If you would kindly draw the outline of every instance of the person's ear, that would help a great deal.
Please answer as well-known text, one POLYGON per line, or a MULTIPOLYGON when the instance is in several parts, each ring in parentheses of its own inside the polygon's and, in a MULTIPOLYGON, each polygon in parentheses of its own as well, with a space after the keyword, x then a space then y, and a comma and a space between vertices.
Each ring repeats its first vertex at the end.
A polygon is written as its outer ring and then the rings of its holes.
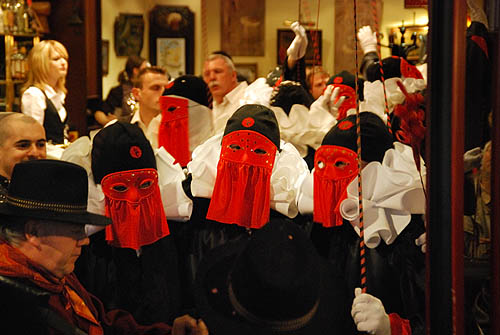
POLYGON ((28 243, 29 243, 38 249, 40 248, 41 243, 40 238, 41 226, 39 221, 33 220, 28 220, 25 224, 25 237, 28 243))
POLYGON ((132 93, 137 101, 140 101, 140 97, 141 89, 136 87, 132 88, 132 93))

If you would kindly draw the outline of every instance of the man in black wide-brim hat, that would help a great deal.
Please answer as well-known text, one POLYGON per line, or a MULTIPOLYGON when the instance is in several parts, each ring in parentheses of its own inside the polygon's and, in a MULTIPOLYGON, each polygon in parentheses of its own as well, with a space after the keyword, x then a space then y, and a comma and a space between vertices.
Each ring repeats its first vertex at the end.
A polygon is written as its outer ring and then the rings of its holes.
POLYGON ((306 232, 297 225, 284 219, 273 218, 262 228, 253 232, 251 237, 243 241, 229 242, 208 252, 198 268, 196 279, 195 292, 197 312, 208 328, 211 335, 281 335, 355 334, 355 329, 349 314, 348 296, 343 276, 318 255, 306 232))
MULTIPOLYGON (((2 334, 88 334, 96 335, 109 334, 170 334, 171 327, 161 322, 150 326, 140 326, 129 313, 122 310, 105 311, 101 302, 84 288, 73 273, 74 265, 81 252, 81 247, 89 243, 85 230, 86 225, 106 226, 112 221, 103 216, 87 212, 88 179, 86 171, 75 164, 53 160, 34 160, 17 164, 14 168, 6 199, 0 206, 0 325, 2 334)), ((185 315, 174 322, 174 328, 180 329, 189 328, 194 320, 185 315)))

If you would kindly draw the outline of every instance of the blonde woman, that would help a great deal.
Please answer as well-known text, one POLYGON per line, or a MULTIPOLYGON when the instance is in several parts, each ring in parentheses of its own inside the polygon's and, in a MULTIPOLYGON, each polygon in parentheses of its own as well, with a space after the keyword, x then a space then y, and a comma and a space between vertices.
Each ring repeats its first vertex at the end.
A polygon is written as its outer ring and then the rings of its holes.
POLYGON ((44 126, 46 134, 47 140, 55 144, 60 144, 64 143, 65 135, 65 126, 67 118, 67 112, 64 106, 65 98, 67 91, 65 83, 68 67, 68 53, 66 49, 60 42, 53 40, 45 40, 36 44, 30 52, 28 57, 29 67, 28 79, 22 89, 21 109, 23 113, 32 117, 44 126))

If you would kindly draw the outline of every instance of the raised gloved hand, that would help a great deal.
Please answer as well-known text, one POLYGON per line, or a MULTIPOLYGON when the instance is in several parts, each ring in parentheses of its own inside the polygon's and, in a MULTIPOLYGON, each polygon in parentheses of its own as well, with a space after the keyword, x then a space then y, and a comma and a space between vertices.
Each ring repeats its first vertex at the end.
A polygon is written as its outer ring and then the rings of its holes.
POLYGON ((311 105, 311 109, 315 108, 319 108, 324 110, 331 114, 334 118, 338 118, 338 110, 344 101, 345 100, 345 96, 340 97, 337 101, 337 98, 340 90, 337 86, 335 89, 333 85, 328 85, 322 95, 311 105))
POLYGON ((467 0, 467 4, 469 9, 471 20, 472 21, 474 21, 482 23, 485 25, 486 29, 489 29, 487 16, 486 15, 483 9, 478 5, 477 0, 467 0))
POLYGON ((416 245, 421 247, 422 252, 425 253, 426 251, 426 233, 422 233, 415 241, 415 243, 416 245))
POLYGON ((482 151, 480 147, 476 147, 464 153, 464 173, 470 172, 472 169, 481 167, 480 166, 482 157, 482 151))
POLYGON ((300 24, 296 21, 292 23, 291 28, 294 32, 296 36, 287 50, 287 54, 289 58, 296 60, 303 58, 305 55, 308 43, 308 41, 305 29, 300 24))
POLYGON ((355 288, 355 296, 351 310, 351 314, 357 327, 357 330, 366 332, 370 334, 381 335, 391 335, 391 328, 389 316, 386 314, 385 309, 382 303, 378 298, 366 293, 362 293, 361 288, 355 288))
POLYGON ((372 31, 370 26, 364 26, 359 29, 358 34, 357 34, 360 45, 364 54, 368 53, 369 52, 376 52, 377 50, 377 33, 372 31))

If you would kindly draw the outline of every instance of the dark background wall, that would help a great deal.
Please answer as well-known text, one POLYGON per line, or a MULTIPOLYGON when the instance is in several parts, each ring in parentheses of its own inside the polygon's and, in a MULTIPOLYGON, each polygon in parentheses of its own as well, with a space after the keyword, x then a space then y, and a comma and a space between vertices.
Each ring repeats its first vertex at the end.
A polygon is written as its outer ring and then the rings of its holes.
POLYGON ((102 96, 101 40, 101 0, 51 0, 51 14, 49 18, 49 23, 51 31, 47 36, 43 36, 43 39, 54 39, 60 41, 67 48, 69 55, 69 68, 66 83, 68 94, 66 98, 66 108, 69 114, 69 124, 79 131, 80 136, 87 133, 87 123, 86 104, 89 97, 102 96))

